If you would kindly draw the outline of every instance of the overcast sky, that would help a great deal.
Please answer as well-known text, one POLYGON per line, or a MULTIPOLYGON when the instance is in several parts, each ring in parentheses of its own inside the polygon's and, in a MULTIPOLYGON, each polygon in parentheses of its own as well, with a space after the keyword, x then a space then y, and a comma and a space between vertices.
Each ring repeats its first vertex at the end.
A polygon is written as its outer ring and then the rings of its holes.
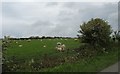
MULTIPOLYGON (((77 33, 77 32, 79 29, 80 24, 82 24, 85 20, 85 22, 91 19, 92 18, 96 18, 98 17, 108 21, 110 25, 111 25, 113 30, 117 30, 118 26, 118 3, 116 2, 93 2, 95 3, 89 2, 6 2, 2 3, 2 36, 7 35, 9 35, 13 37, 20 37, 39 36, 63 36, 76 37, 77 33)), ((0 18, 1 20, 1 16, 0 18)))

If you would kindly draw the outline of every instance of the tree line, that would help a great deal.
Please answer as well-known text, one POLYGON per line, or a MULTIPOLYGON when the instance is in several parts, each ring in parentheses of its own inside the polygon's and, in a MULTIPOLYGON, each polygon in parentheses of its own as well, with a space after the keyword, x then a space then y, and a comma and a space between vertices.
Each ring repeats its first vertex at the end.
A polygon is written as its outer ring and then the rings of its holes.
MULTIPOLYGON (((7 36, 4 36, 4 39, 15 40, 23 40, 36 39, 62 39, 60 38, 65 39, 70 39, 74 37, 61 37, 53 36, 55 37, 45 36, 40 37, 38 36, 33 36, 26 38, 16 38, 8 37, 7 39, 7 36)), ((74 38, 76 38, 75 36, 74 38)))

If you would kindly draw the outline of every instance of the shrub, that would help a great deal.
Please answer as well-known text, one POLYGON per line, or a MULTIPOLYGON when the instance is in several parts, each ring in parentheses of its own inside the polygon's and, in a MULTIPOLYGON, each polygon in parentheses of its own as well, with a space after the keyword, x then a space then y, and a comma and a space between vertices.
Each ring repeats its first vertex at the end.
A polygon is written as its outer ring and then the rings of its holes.
POLYGON ((101 47, 105 48, 109 46, 110 36, 110 35, 112 32, 110 25, 107 24, 109 23, 104 20, 99 18, 97 18, 93 19, 89 20, 91 21, 85 22, 81 25, 80 26, 80 30, 78 32, 82 34, 80 38, 80 35, 79 36, 79 37, 81 40, 82 43, 87 43, 91 45, 89 46, 93 46, 95 50, 96 49, 98 48, 96 47, 101 47))

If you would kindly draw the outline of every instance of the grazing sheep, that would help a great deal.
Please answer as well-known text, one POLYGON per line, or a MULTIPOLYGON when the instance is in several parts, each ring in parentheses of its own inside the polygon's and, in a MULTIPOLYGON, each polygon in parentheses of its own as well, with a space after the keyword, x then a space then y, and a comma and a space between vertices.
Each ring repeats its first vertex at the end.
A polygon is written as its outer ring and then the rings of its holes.
POLYGON ((57 45, 61 45, 61 42, 57 42, 57 45))
POLYGON ((18 43, 17 41, 16 44, 18 43))
POLYGON ((22 47, 24 45, 19 45, 19 47, 22 47))
POLYGON ((42 39, 41 40, 42 42, 42 39))
POLYGON ((59 39, 62 40, 62 39, 63 38, 59 39))
POLYGON ((66 39, 65 39, 66 41, 68 40, 66 39))
POLYGON ((46 45, 42 46, 45 47, 46 47, 46 45))
POLYGON ((57 51, 62 51, 62 48, 60 47, 56 47, 57 51))
POLYGON ((31 42, 31 39, 28 39, 27 42, 31 42))
POLYGON ((56 49, 59 51, 64 51, 66 46, 64 45, 66 44, 62 44, 59 42, 58 41, 56 49))
POLYGON ((74 39, 76 41, 79 39, 74 39))
POLYGON ((64 52, 66 46, 64 45, 66 44, 62 44, 61 47, 64 52))

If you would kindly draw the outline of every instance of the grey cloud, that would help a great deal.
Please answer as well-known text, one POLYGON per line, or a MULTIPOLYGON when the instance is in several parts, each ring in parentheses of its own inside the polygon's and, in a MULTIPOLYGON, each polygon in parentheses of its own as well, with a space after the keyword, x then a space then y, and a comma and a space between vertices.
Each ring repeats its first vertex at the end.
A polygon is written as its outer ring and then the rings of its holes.
POLYGON ((46 26, 53 25, 53 23, 49 21, 45 21, 39 20, 37 21, 33 24, 32 25, 33 27, 46 26))
POLYGON ((71 30, 71 34, 72 32, 73 36, 76 36, 73 34, 77 34, 75 31, 79 30, 79 25, 83 23, 85 21, 87 21, 91 19, 91 18, 95 18, 98 17, 103 19, 109 21, 109 23, 112 27, 113 30, 117 30, 118 26, 118 22, 117 18, 118 20, 117 16, 118 17, 117 13, 118 15, 117 8, 118 10, 117 3, 114 4, 110 3, 104 4, 104 3, 100 6, 98 6, 86 3, 80 4, 82 3, 78 4, 80 3, 73 3, 73 6, 72 3, 66 3, 66 5, 63 5, 68 8, 68 10, 60 12, 59 15, 59 17, 58 17, 60 21, 65 23, 66 24, 70 24, 68 25, 74 29, 71 30), (70 10, 74 11, 72 14, 70 11, 70 10), (72 30, 76 29, 77 30, 73 31, 72 30), (77 9, 74 9, 75 8, 77 9), (70 12, 67 12, 68 11, 70 12))
POLYGON ((56 2, 49 2, 45 5, 48 6, 55 6, 59 4, 56 2))
POLYGON ((79 3, 73 2, 67 2, 63 4, 63 7, 69 8, 73 8, 78 4, 80 3, 78 2, 79 3))
POLYGON ((15 10, 13 5, 16 3, 6 2, 8 3, 3 2, 2 7, 2 16, 4 16, 14 18, 20 18, 20 14, 15 10))
POLYGON ((54 29, 55 27, 56 29, 56 25, 53 23, 49 21, 44 21, 38 20, 40 21, 37 21, 30 26, 29 31, 25 34, 30 35, 30 34, 33 35, 40 35, 38 36, 44 35, 48 35, 50 31, 54 29))
POLYGON ((92 18, 96 18, 97 17, 102 18, 111 22, 108 24, 112 24, 110 25, 114 28, 113 29, 117 30, 117 18, 118 20, 117 16, 119 15, 116 15, 118 7, 117 8, 117 3, 113 4, 114 3, 109 3, 105 4, 107 3, 104 4, 103 2, 102 6, 97 6, 93 4, 92 6, 92 4, 84 3, 81 5, 81 4, 77 4, 76 3, 76 6, 74 2, 74 6, 70 7, 67 8, 75 8, 75 7, 79 10, 78 14, 77 12, 73 12, 77 15, 75 16, 78 20, 80 18, 83 20, 81 21, 86 21, 92 18), (82 6, 80 8, 80 5, 82 6), (111 16, 112 14, 112 18, 111 16))
POLYGON ((76 36, 75 32, 73 28, 73 27, 65 25, 64 26, 62 25, 57 25, 57 27, 53 29, 49 32, 47 33, 54 36, 73 36, 71 37, 76 36))
POLYGON ((120 32, 120 1, 118 4, 118 29, 120 32))
POLYGON ((3 26, 2 29, 2 36, 8 35, 16 37, 21 37, 25 35, 23 34, 27 31, 27 27, 23 26, 25 27, 17 26, 12 27, 14 26, 11 27, 7 27, 3 26))
MULTIPOLYGON (((4 29, 3 27, 5 35, 6 34, 10 34, 19 37, 23 36, 38 35, 43 36, 41 35, 52 36, 69 36, 73 37, 77 35, 77 31, 79 30, 80 23, 81 25, 84 21, 88 21, 89 19, 99 17, 109 21, 109 25, 110 23, 114 30, 115 29, 117 28, 117 20, 118 22, 117 13, 117 4, 111 3, 103 3, 96 5, 98 4, 91 3, 71 2, 59 3, 49 2, 42 5, 39 2, 38 6, 40 5, 43 7, 40 7, 41 9, 36 10, 32 13, 29 13, 27 16, 33 15, 35 19, 33 19, 33 17, 26 19, 27 21, 25 22, 29 22, 29 20, 34 20, 34 22, 29 24, 28 26, 23 23, 25 25, 20 26, 19 22, 17 25, 19 26, 16 26, 15 27, 16 22, 12 27, 14 27, 18 29, 13 29, 10 27, 9 26, 8 31, 6 27, 4 29), (46 12, 44 13, 39 13, 38 16, 34 14, 36 13, 35 11, 42 12, 46 12), (48 12, 46 11, 47 9, 48 11, 48 12), (18 28, 16 27, 20 27, 18 28)), ((11 17, 15 17, 13 16, 9 16, 10 14, 15 13, 16 13, 15 18, 18 20, 22 20, 25 18, 17 19, 20 18, 22 16, 27 15, 20 13, 22 14, 17 14, 17 12, 14 8, 14 6, 12 6, 13 11, 10 12, 12 13, 8 13, 9 10, 5 10, 10 8, 7 6, 6 8, 6 5, 3 13, 7 14, 7 17, 4 18, 11 17)), ((34 10, 34 6, 34 5, 30 7, 33 7, 33 8, 30 9, 34 10)), ((20 12, 26 12, 24 10, 20 12)), ((27 12, 31 11, 32 10, 28 10, 27 12)), ((12 25, 14 23, 13 21, 12 25)), ((27 4, 26 7, 27 9, 27 4)), ((37 7, 36 5, 35 8, 37 7)))

